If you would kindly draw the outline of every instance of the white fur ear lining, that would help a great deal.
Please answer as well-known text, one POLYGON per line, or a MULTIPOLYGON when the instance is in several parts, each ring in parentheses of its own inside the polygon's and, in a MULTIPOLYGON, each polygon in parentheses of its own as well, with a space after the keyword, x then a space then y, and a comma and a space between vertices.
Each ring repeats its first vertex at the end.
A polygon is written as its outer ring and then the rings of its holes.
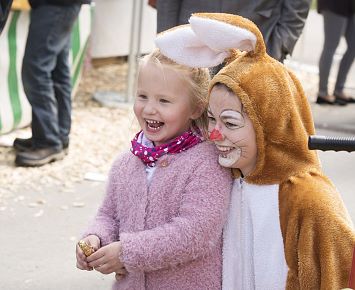
POLYGON ((229 57, 229 51, 220 51, 212 49, 203 42, 194 33, 189 25, 184 25, 159 34, 154 42, 160 50, 162 54, 180 64, 192 67, 212 67, 221 64, 225 58, 229 57))
POLYGON ((209 47, 214 50, 219 51, 227 51, 230 49, 238 49, 242 51, 254 51, 256 46, 257 38, 255 34, 248 30, 234 25, 213 19, 210 19, 205 17, 191 16, 189 20, 192 29, 195 33, 197 37, 209 47))

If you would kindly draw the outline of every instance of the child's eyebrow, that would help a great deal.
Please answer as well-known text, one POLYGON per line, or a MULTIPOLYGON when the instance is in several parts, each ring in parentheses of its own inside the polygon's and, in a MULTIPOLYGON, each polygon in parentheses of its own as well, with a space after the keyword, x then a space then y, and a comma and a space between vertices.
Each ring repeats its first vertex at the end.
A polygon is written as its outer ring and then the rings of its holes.
POLYGON ((141 89, 137 89, 136 92, 139 94, 146 94, 146 91, 141 89))

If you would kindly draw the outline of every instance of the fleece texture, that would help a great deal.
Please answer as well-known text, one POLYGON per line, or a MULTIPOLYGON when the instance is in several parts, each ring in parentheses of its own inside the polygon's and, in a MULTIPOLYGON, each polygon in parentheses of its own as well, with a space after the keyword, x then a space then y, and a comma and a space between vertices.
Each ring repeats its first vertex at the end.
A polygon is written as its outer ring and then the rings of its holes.
MULTIPOLYGON (((279 214, 286 261, 289 269, 285 289, 339 289, 347 287, 355 238, 352 223, 339 194, 329 179, 323 175, 316 152, 308 149, 308 136, 315 133, 310 107, 299 81, 286 67, 266 54, 262 35, 256 31, 257 42, 255 51, 242 54, 228 63, 212 80, 210 88, 219 83, 226 85, 241 99, 244 109, 252 121, 256 132, 258 155, 256 169, 244 179, 247 183, 260 185, 279 184, 279 214)), ((225 22, 255 32, 258 28, 250 21, 246 21, 240 17, 226 14, 198 14, 198 16, 225 22)), ((239 177, 237 169, 234 176, 239 177)))
POLYGON ((118 240, 122 241, 123 250, 121 258, 128 272, 127 276, 119 282, 115 282, 113 289, 118 290, 126 289, 135 290, 146 289, 203 290, 221 289, 221 273, 222 269, 221 238, 222 230, 226 217, 232 183, 230 171, 220 167, 217 162, 217 154, 213 145, 203 142, 182 153, 161 157, 153 174, 152 181, 148 184, 145 167, 141 160, 128 151, 115 161, 111 170, 106 196, 96 216, 85 235, 94 234, 100 237, 102 245, 118 240))
POLYGON ((241 179, 235 179, 231 196, 231 205, 229 211, 229 216, 223 231, 223 277, 222 290, 257 290, 261 289, 274 290, 280 290, 285 289, 288 269, 284 254, 284 244, 280 228, 279 209, 279 185, 261 185, 249 184, 241 179))

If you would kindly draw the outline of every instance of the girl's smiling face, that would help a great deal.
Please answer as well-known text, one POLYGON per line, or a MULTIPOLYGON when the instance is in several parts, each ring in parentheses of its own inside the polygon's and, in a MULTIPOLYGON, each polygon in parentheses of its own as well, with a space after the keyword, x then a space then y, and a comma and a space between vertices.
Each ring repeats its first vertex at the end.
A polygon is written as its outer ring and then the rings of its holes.
POLYGON ((137 94, 134 104, 134 112, 139 123, 146 137, 153 142, 157 146, 166 143, 183 133, 189 129, 193 120, 198 118, 201 114, 201 110, 192 105, 191 94, 186 83, 179 74, 179 72, 166 65, 158 65, 151 61, 149 61, 141 67, 139 71, 137 89, 137 94))
POLYGON ((209 122, 208 127, 209 135, 214 129, 213 138, 211 138, 215 144, 219 152, 219 164, 224 167, 233 168, 237 168, 241 170, 243 175, 246 176, 250 174, 255 168, 257 159, 257 148, 255 131, 251 120, 243 110, 242 104, 240 100, 233 92, 223 85, 218 84, 211 90, 208 112, 208 116, 209 122))

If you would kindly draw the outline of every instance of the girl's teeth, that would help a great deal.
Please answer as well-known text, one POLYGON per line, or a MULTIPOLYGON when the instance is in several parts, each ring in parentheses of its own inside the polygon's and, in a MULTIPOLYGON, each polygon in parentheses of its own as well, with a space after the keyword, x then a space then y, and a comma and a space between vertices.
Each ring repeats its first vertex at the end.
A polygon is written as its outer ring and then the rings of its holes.
POLYGON ((160 123, 158 121, 152 120, 146 120, 148 124, 149 123, 153 124, 156 123, 160 123))
POLYGON ((149 129, 153 130, 157 130, 161 128, 161 127, 164 123, 158 121, 152 120, 146 120, 147 126, 149 129))

